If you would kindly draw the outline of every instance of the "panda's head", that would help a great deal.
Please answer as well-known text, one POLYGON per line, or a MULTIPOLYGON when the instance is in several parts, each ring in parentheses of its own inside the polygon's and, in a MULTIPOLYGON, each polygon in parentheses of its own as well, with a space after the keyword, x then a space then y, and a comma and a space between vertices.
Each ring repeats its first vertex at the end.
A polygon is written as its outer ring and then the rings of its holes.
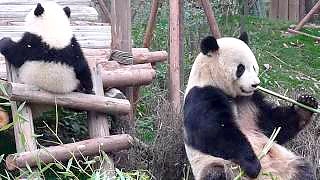
POLYGON ((47 44, 52 48, 60 49, 65 47, 69 45, 73 36, 72 30, 70 24, 70 19, 71 11, 69 7, 64 7, 59 6, 56 2, 52 1, 44 1, 37 4, 28 14, 25 19, 25 24, 26 32, 32 33, 41 37, 43 42, 47 44))
POLYGON ((220 88, 227 94, 232 97, 241 96, 251 96, 260 82, 258 75, 259 69, 256 59, 253 53, 247 45, 247 37, 246 33, 241 35, 239 39, 228 37, 217 39, 211 36, 209 36, 202 40, 200 47, 201 47, 201 52, 196 59, 191 72, 188 83, 189 89, 193 86, 204 86, 211 85, 220 88))

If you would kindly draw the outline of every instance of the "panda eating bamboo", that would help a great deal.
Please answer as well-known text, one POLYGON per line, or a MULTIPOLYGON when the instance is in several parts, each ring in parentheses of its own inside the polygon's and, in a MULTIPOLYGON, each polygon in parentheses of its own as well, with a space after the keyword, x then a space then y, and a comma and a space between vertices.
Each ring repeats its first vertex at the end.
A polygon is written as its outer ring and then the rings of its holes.
MULTIPOLYGON (((281 180, 315 180, 311 167, 307 162, 287 149, 282 145, 296 136, 311 120, 313 113, 294 105, 290 106, 274 106, 265 101, 263 96, 259 92, 255 91, 260 82, 258 75, 259 68, 254 55, 246 43, 248 39, 245 32, 239 39, 227 37, 218 39, 210 36, 201 41, 201 52, 196 58, 191 71, 185 94, 184 111, 184 135, 186 152, 196 180, 220 180, 231 179, 230 174, 226 165, 232 162, 240 166, 248 178, 271 179, 261 173, 269 173, 281 180), (257 157, 269 140, 270 134, 278 127, 282 127, 275 143, 265 157, 260 160, 257 157)), ((306 95, 298 97, 298 102, 314 108, 318 106, 317 101, 311 96, 306 95)))

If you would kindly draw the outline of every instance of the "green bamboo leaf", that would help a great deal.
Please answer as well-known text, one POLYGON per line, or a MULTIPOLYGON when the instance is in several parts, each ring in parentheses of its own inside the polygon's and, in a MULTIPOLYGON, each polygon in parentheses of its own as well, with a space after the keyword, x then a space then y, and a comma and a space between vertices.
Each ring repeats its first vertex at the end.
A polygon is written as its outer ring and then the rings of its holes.
POLYGON ((26 167, 29 172, 32 173, 33 173, 33 172, 31 168, 28 164, 29 163, 26 163, 26 167))
POLYGON ((3 153, 0 157, 0 163, 1 163, 5 155, 3 153))
POLYGON ((73 161, 73 158, 72 158, 70 159, 69 160, 67 166, 66 171, 69 171, 73 161))
POLYGON ((14 122, 7 124, 0 129, 0 132, 5 131, 12 127, 13 125, 14 127, 14 122))
POLYGON ((5 88, 3 83, 1 83, 0 86, 0 90, 2 93, 3 94, 7 97, 9 97, 9 96, 5 88))
POLYGON ((41 174, 45 172, 50 168, 51 168, 52 165, 54 165, 54 163, 50 163, 45 166, 46 167, 41 168, 40 173, 41 174))
POLYGON ((0 106, 9 106, 7 107, 11 106, 11 103, 10 102, 5 102, 7 103, 0 103, 0 106))
POLYGON ((17 110, 18 113, 20 113, 24 107, 26 103, 26 101, 25 101, 21 104, 20 104, 17 110))

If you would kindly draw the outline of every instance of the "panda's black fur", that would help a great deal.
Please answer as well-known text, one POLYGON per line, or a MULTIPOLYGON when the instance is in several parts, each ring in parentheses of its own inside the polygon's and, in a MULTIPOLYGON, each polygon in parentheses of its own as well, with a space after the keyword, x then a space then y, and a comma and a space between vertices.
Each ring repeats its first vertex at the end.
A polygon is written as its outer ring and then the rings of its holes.
MULTIPOLYGON (((238 164, 251 179, 257 177, 263 168, 273 171, 274 174, 279 175, 283 179, 290 177, 290 180, 315 180, 312 169, 308 163, 281 146, 283 144, 295 137, 301 129, 307 125, 311 118, 313 113, 295 106, 274 106, 266 101, 261 93, 255 91, 252 95, 246 96, 233 96, 226 92, 226 90, 207 83, 200 83, 202 86, 191 84, 198 81, 190 81, 191 78, 199 78, 201 74, 209 72, 199 69, 199 77, 189 77, 189 81, 185 98, 184 107, 184 128, 186 149, 196 180, 204 179, 217 180, 230 179, 223 164, 228 161, 238 164), (267 143, 268 139, 276 127, 282 127, 276 139, 277 144, 275 144, 266 158, 260 163, 257 157, 257 149, 261 150, 263 145, 267 143), (276 165, 274 167, 267 162, 274 160, 276 165), (245 120, 252 121, 247 125, 243 125, 245 120), (248 107, 242 112, 240 107, 248 107), (238 118, 240 118, 241 123, 240 124, 238 118)), ((202 42, 200 46, 201 50, 200 59, 204 55, 212 59, 206 59, 203 61, 215 61, 219 54, 219 44, 214 37, 207 37, 202 42), (213 54, 217 56, 212 58, 213 54)), ((298 97, 298 102, 317 108, 317 102, 313 97, 306 95, 298 97)), ((248 42, 247 34, 240 36, 241 40, 248 42)), ((219 69, 219 71, 225 71, 225 69, 219 69)))
MULTIPOLYGON (((0 52, 5 56, 6 60, 18 69, 27 63, 33 62, 37 62, 49 65, 66 69, 62 73, 67 71, 74 72, 76 78, 70 77, 68 80, 73 82, 65 82, 59 84, 67 86, 71 83, 74 84, 78 84, 78 87, 55 87, 48 82, 47 88, 41 87, 41 84, 34 83, 34 84, 48 91, 56 93, 67 93, 75 90, 87 93, 93 93, 93 86, 90 69, 77 40, 72 34, 69 22, 71 11, 69 7, 60 8, 59 5, 52 1, 47 1, 49 2, 38 3, 35 8, 28 15, 26 19, 38 21, 37 18, 42 21, 44 27, 39 27, 32 21, 27 25, 37 32, 28 32, 28 28, 21 38, 21 39, 15 42, 9 38, 4 38, 0 40, 0 52), (58 24, 63 21, 60 27, 45 27, 47 24, 50 25, 50 20, 54 20, 58 24), (47 21, 44 16, 47 10, 51 10, 49 15, 51 19, 47 21), (46 34, 50 42, 42 37, 41 33, 46 34), (60 31, 65 28, 69 32, 60 31), (62 48, 60 43, 63 42, 64 46, 62 48), (57 14, 54 13, 55 9, 57 14), (41 31, 40 28, 44 28, 41 31), (46 30, 52 30, 49 32, 46 30), (79 81, 79 83, 74 81, 79 81)), ((63 74, 54 74, 55 78, 59 81, 64 81, 63 78, 68 79, 64 76, 73 76, 72 72, 63 74)), ((30 71, 41 71, 41 69, 28 68, 28 75, 30 71)), ((43 75, 49 80, 51 75, 43 71, 43 75)), ((30 78, 25 81, 24 83, 29 83, 30 78)), ((39 76, 36 78, 44 78, 39 76)), ((32 66, 28 64, 27 66, 32 66)))

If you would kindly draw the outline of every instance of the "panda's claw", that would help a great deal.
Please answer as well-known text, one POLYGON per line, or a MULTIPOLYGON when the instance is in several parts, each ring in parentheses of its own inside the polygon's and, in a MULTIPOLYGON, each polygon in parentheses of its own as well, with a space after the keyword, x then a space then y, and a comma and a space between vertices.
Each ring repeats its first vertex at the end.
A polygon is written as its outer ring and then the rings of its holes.
POLYGON ((296 101, 302 104, 306 105, 315 109, 319 108, 318 107, 318 103, 317 101, 313 96, 304 94, 304 95, 299 96, 298 100, 296 101))

